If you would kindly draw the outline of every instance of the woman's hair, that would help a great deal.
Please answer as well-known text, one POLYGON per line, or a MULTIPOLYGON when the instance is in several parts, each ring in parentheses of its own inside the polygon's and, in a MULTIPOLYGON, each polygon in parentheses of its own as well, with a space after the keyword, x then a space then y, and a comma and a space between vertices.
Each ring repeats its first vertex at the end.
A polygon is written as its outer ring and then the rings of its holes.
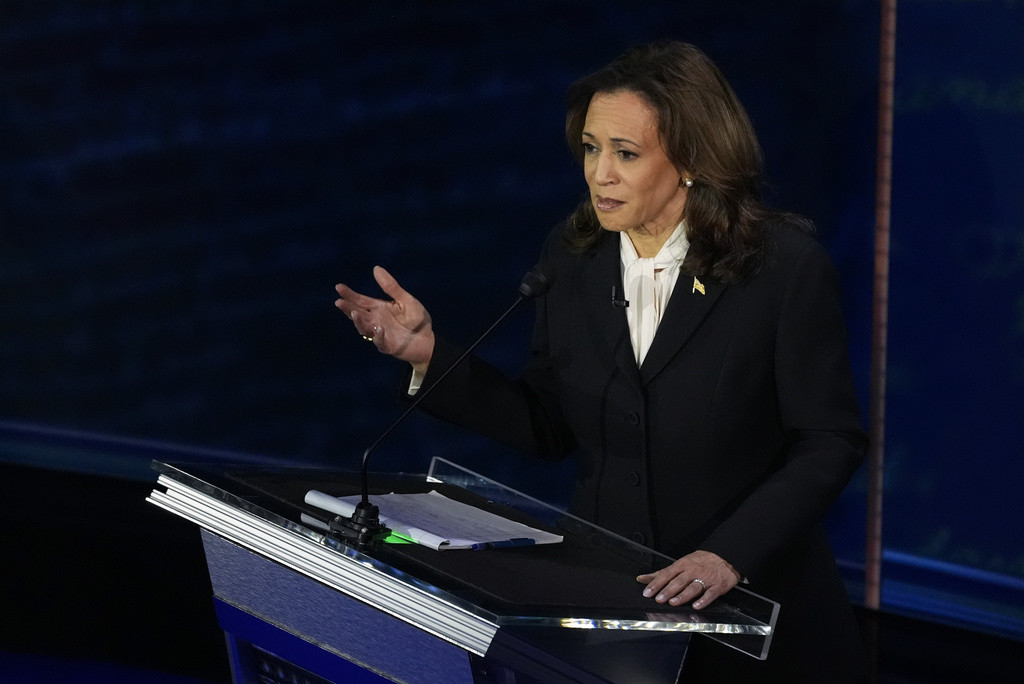
MULTIPOLYGON (((739 100, 714 63, 696 47, 682 42, 661 42, 631 48, 607 66, 573 83, 567 91, 566 137, 571 149, 582 164, 582 131, 593 94, 627 91, 639 94, 656 113, 660 137, 670 162, 693 179, 681 218, 685 220, 690 245, 682 268, 688 273, 713 277, 726 282, 739 282, 758 267, 765 243, 764 220, 773 214, 760 200, 763 168, 762 153, 752 125, 739 100)), ((590 200, 581 203, 567 222, 566 237, 574 251, 585 251, 595 244, 602 231, 590 200)))

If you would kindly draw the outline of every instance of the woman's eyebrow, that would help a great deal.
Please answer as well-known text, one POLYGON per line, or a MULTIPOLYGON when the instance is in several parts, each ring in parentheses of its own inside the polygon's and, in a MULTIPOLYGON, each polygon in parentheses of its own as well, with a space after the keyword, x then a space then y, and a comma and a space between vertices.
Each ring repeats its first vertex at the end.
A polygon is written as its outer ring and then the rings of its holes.
MULTIPOLYGON (((637 147, 641 146, 640 144, 630 139, 626 138, 618 137, 610 138, 611 142, 622 143, 627 143, 637 147)), ((596 136, 586 131, 582 131, 582 135, 596 140, 596 136)))

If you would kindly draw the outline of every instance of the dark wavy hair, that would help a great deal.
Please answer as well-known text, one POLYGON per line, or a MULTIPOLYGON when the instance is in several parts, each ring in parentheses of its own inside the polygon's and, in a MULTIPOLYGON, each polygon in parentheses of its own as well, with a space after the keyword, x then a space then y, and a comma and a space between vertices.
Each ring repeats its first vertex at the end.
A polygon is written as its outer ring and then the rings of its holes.
MULTIPOLYGON (((764 252, 766 219, 781 215, 767 208, 760 200, 764 158, 748 115, 716 65, 700 49, 683 42, 661 42, 632 47, 604 68, 574 82, 567 91, 566 138, 575 156, 582 163, 582 131, 593 94, 629 91, 640 95, 656 113, 660 137, 670 161, 693 179, 681 219, 685 219, 690 246, 682 268, 689 274, 713 277, 729 283, 741 282, 757 268, 764 252)), ((567 222, 565 236, 572 250, 584 252, 598 241, 602 230, 589 198, 578 206, 567 222)), ((810 223, 798 217, 789 217, 810 230, 810 223)))

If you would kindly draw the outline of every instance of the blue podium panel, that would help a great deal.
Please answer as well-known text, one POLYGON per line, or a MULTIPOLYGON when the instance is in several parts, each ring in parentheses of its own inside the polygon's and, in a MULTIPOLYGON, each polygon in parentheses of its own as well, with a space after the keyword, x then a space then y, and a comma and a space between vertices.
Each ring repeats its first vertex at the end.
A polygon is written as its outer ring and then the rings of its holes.
POLYGON ((350 684, 385 684, 391 680, 347 660, 297 636, 215 598, 214 603, 219 622, 225 631, 233 683, 238 684, 331 684, 335 682, 350 684))
POLYGON ((343 681, 336 674, 350 671, 341 659, 392 680, 426 684, 449 682, 453 684, 471 684, 473 680, 469 657, 466 651, 370 606, 204 530, 202 534, 215 598, 278 629, 262 629, 223 609, 218 611, 222 627, 235 638, 241 638, 331 681, 343 681), (315 647, 307 649, 289 639, 289 634, 315 647))

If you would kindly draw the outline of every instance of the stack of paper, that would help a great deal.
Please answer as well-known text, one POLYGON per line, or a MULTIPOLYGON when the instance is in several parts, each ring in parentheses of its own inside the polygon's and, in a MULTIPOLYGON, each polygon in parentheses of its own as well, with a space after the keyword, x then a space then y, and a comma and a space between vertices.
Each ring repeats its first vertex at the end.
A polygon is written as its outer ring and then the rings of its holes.
MULTIPOLYGON (((512 546, 558 543, 562 541, 562 536, 546 532, 502 517, 432 491, 428 493, 408 494, 391 494, 375 496, 371 502, 380 508, 380 521, 394 532, 418 543, 438 550, 451 549, 479 549, 512 546)), ((335 497, 311 489, 305 496, 306 503, 344 517, 351 516, 361 496, 335 497)))

